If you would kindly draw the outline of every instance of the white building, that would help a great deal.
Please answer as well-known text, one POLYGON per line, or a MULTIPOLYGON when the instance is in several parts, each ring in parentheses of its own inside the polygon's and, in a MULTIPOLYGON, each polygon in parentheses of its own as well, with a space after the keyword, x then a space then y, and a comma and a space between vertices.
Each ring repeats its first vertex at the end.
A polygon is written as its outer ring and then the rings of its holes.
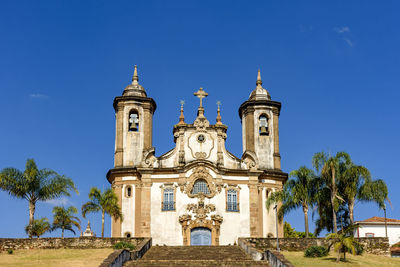
MULTIPOLYGON (((119 202, 124 216, 124 221, 112 219, 112 237, 152 237, 154 244, 179 245, 221 245, 234 244, 238 237, 259 237, 276 236, 275 218, 273 209, 267 210, 264 204, 269 193, 281 189, 288 176, 281 170, 279 148, 279 128, 278 123, 281 106, 280 102, 272 101, 268 92, 263 86, 259 72, 255 88, 239 108, 239 115, 242 125, 243 153, 239 159, 225 148, 228 127, 222 123, 219 105, 217 110, 216 123, 212 125, 205 116, 205 112, 202 102, 208 94, 201 88, 194 94, 201 100, 194 123, 185 123, 182 104, 178 123, 173 126, 173 136, 166 133, 157 133, 173 139, 177 146, 159 157, 155 157, 155 149, 152 145, 152 118, 156 108, 156 102, 147 96, 145 89, 139 84, 136 66, 132 83, 126 87, 122 95, 114 98, 114 107, 116 114, 115 160, 114 168, 107 173, 107 178, 119 198, 119 202)), ((283 225, 279 224, 279 235, 283 237, 283 225)))
MULTIPOLYGON (((379 217, 374 216, 374 217, 362 221, 358 221, 354 222, 360 226, 356 232, 356 237, 386 237, 385 224, 385 218, 379 217)), ((400 241, 400 220, 386 218, 387 232, 387 236, 389 240, 389 244, 392 245, 400 241)))

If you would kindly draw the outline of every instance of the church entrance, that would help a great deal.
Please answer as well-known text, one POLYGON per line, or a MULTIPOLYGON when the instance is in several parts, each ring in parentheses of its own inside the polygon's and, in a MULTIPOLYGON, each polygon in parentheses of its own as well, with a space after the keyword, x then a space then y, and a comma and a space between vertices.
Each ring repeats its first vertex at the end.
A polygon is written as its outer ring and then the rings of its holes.
POLYGON ((211 230, 207 228, 201 227, 196 227, 198 228, 194 228, 191 230, 190 241, 190 245, 197 246, 211 246, 211 230))

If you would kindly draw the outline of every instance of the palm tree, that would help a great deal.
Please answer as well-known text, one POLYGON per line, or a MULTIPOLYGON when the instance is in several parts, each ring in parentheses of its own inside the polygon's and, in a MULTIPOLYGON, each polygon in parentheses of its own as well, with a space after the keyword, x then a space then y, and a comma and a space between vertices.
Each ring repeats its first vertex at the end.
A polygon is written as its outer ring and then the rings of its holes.
POLYGON ((313 171, 302 165, 298 170, 295 170, 290 173, 290 177, 292 177, 295 179, 289 179, 285 185, 282 191, 272 193, 270 197, 268 197, 266 204, 268 210, 272 204, 282 201, 282 205, 278 212, 278 216, 281 221, 284 214, 286 214, 290 211, 299 207, 302 207, 304 215, 305 229, 305 234, 307 239, 309 235, 308 212, 310 206, 312 206, 315 200, 315 181, 316 177, 313 172, 313 171))
POLYGON ((314 155, 312 161, 313 165, 317 171, 317 172, 321 171, 320 178, 324 183, 326 187, 330 189, 330 201, 332 212, 333 233, 337 233, 337 222, 336 216, 335 203, 338 199, 343 200, 338 194, 336 176, 340 176, 340 171, 345 168, 342 166, 350 165, 351 161, 350 157, 347 153, 343 152, 339 152, 333 157, 323 152, 319 152, 314 155))
POLYGON ((343 250, 344 260, 346 260, 346 250, 348 250, 352 252, 352 254, 356 254, 356 250, 355 246, 357 243, 354 238, 353 236, 354 230, 359 226, 351 225, 349 227, 345 228, 342 229, 340 233, 333 233, 329 234, 326 238, 328 240, 333 240, 332 244, 334 247, 334 251, 338 252, 336 262, 339 262, 341 257, 340 254, 343 250))
POLYGON ((372 185, 371 175, 368 169, 362 166, 352 164, 346 169, 344 171, 339 179, 338 187, 339 193, 343 198, 347 205, 348 210, 349 214, 350 224, 354 224, 354 207, 357 199, 367 201, 373 198, 369 190, 372 185))
POLYGON ((97 212, 101 211, 102 215, 102 230, 101 237, 104 237, 104 224, 105 212, 116 219, 124 219, 120 208, 118 204, 118 198, 112 189, 107 189, 102 194, 101 190, 96 187, 92 187, 90 191, 89 196, 90 201, 89 201, 82 206, 82 214, 85 219, 87 214, 93 212, 97 212))
POLYGON ((74 230, 73 231, 73 227, 75 227, 79 230, 81 229, 80 225, 80 221, 78 217, 77 217, 73 215, 78 213, 76 207, 72 206, 68 207, 67 209, 63 207, 57 206, 53 208, 53 223, 52 230, 59 229, 63 230, 62 231, 62 239, 64 239, 64 230, 72 231, 75 235, 76 234, 74 230))
MULTIPOLYGON (((29 227, 34 221, 34 215, 37 201, 44 201, 54 199, 63 196, 70 196, 69 190, 72 190, 79 194, 73 182, 70 178, 58 174, 54 171, 50 169, 43 169, 39 170, 34 160, 29 158, 26 163, 26 167, 24 172, 14 168, 5 168, 0 173, 0 189, 8 192, 12 196, 19 198, 28 200, 29 204, 29 227)), ((33 237, 30 233, 29 237, 33 237)))
POLYGON ((31 223, 33 224, 28 224, 25 228, 26 233, 30 235, 31 236, 35 236, 38 238, 45 233, 52 230, 49 222, 47 218, 45 217, 42 218, 37 220, 35 220, 31 223))

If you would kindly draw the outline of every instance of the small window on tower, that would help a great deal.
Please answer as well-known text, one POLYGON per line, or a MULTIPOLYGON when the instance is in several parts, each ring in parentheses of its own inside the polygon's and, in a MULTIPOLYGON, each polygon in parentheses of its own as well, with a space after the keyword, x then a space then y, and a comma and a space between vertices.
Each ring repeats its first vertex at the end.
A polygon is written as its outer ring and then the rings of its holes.
POLYGON ((138 112, 134 110, 129 113, 129 131, 138 132, 139 130, 139 117, 138 112))
POLYGON ((132 195, 132 187, 130 186, 128 186, 126 190, 126 197, 131 197, 132 195))
POLYGON ((261 115, 259 118, 259 134, 261 135, 268 136, 269 134, 268 123, 268 119, 266 115, 261 115))

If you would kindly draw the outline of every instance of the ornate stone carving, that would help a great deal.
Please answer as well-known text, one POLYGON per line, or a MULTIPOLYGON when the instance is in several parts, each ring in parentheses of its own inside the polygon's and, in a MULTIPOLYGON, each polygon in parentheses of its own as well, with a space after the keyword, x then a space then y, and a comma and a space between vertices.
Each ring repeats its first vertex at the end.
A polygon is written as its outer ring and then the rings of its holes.
POLYGON ((211 153, 215 146, 215 141, 213 137, 209 134, 205 132, 195 132, 190 135, 187 140, 187 145, 190 150, 192 157, 198 159, 207 159, 210 157, 211 153), (204 138, 202 142, 199 142, 198 139, 199 136, 203 136, 201 137, 204 138))
POLYGON ((204 195, 204 197, 211 198, 217 193, 217 189, 213 181, 213 177, 209 174, 209 172, 207 168, 203 166, 198 166, 200 167, 195 168, 192 174, 188 179, 188 181, 185 186, 185 192, 188 196, 192 198, 197 197, 204 195), (209 194, 198 193, 196 194, 192 194, 192 190, 195 183, 198 179, 201 179, 206 181, 210 192, 209 194))
POLYGON ((197 204, 192 203, 187 205, 187 213, 180 216, 179 221, 182 226, 182 229, 184 241, 184 245, 189 245, 190 241, 190 235, 191 229, 198 227, 204 227, 209 228, 212 232, 212 245, 218 245, 219 243, 220 226, 223 221, 223 217, 217 214, 210 214, 216 210, 215 205, 211 204, 204 204, 204 195, 200 195, 197 204))
POLYGON ((199 159, 205 159, 207 155, 205 152, 196 152, 195 155, 196 158, 199 159))
POLYGON ((185 154, 184 150, 180 150, 179 153, 179 162, 178 162, 180 166, 183 166, 185 163, 185 154))
POLYGON ((144 151, 143 152, 143 158, 144 166, 149 167, 153 167, 154 162, 158 161, 157 160, 157 158, 153 155, 155 154, 155 150, 154 147, 151 148, 144 151))
POLYGON ((201 130, 205 131, 206 128, 209 127, 209 122, 204 116, 200 116, 196 118, 194 122, 194 125, 198 131, 201 130))
POLYGON ((253 170, 257 169, 258 165, 258 160, 257 156, 254 152, 248 151, 246 151, 243 153, 242 160, 246 165, 249 170, 253 170))

